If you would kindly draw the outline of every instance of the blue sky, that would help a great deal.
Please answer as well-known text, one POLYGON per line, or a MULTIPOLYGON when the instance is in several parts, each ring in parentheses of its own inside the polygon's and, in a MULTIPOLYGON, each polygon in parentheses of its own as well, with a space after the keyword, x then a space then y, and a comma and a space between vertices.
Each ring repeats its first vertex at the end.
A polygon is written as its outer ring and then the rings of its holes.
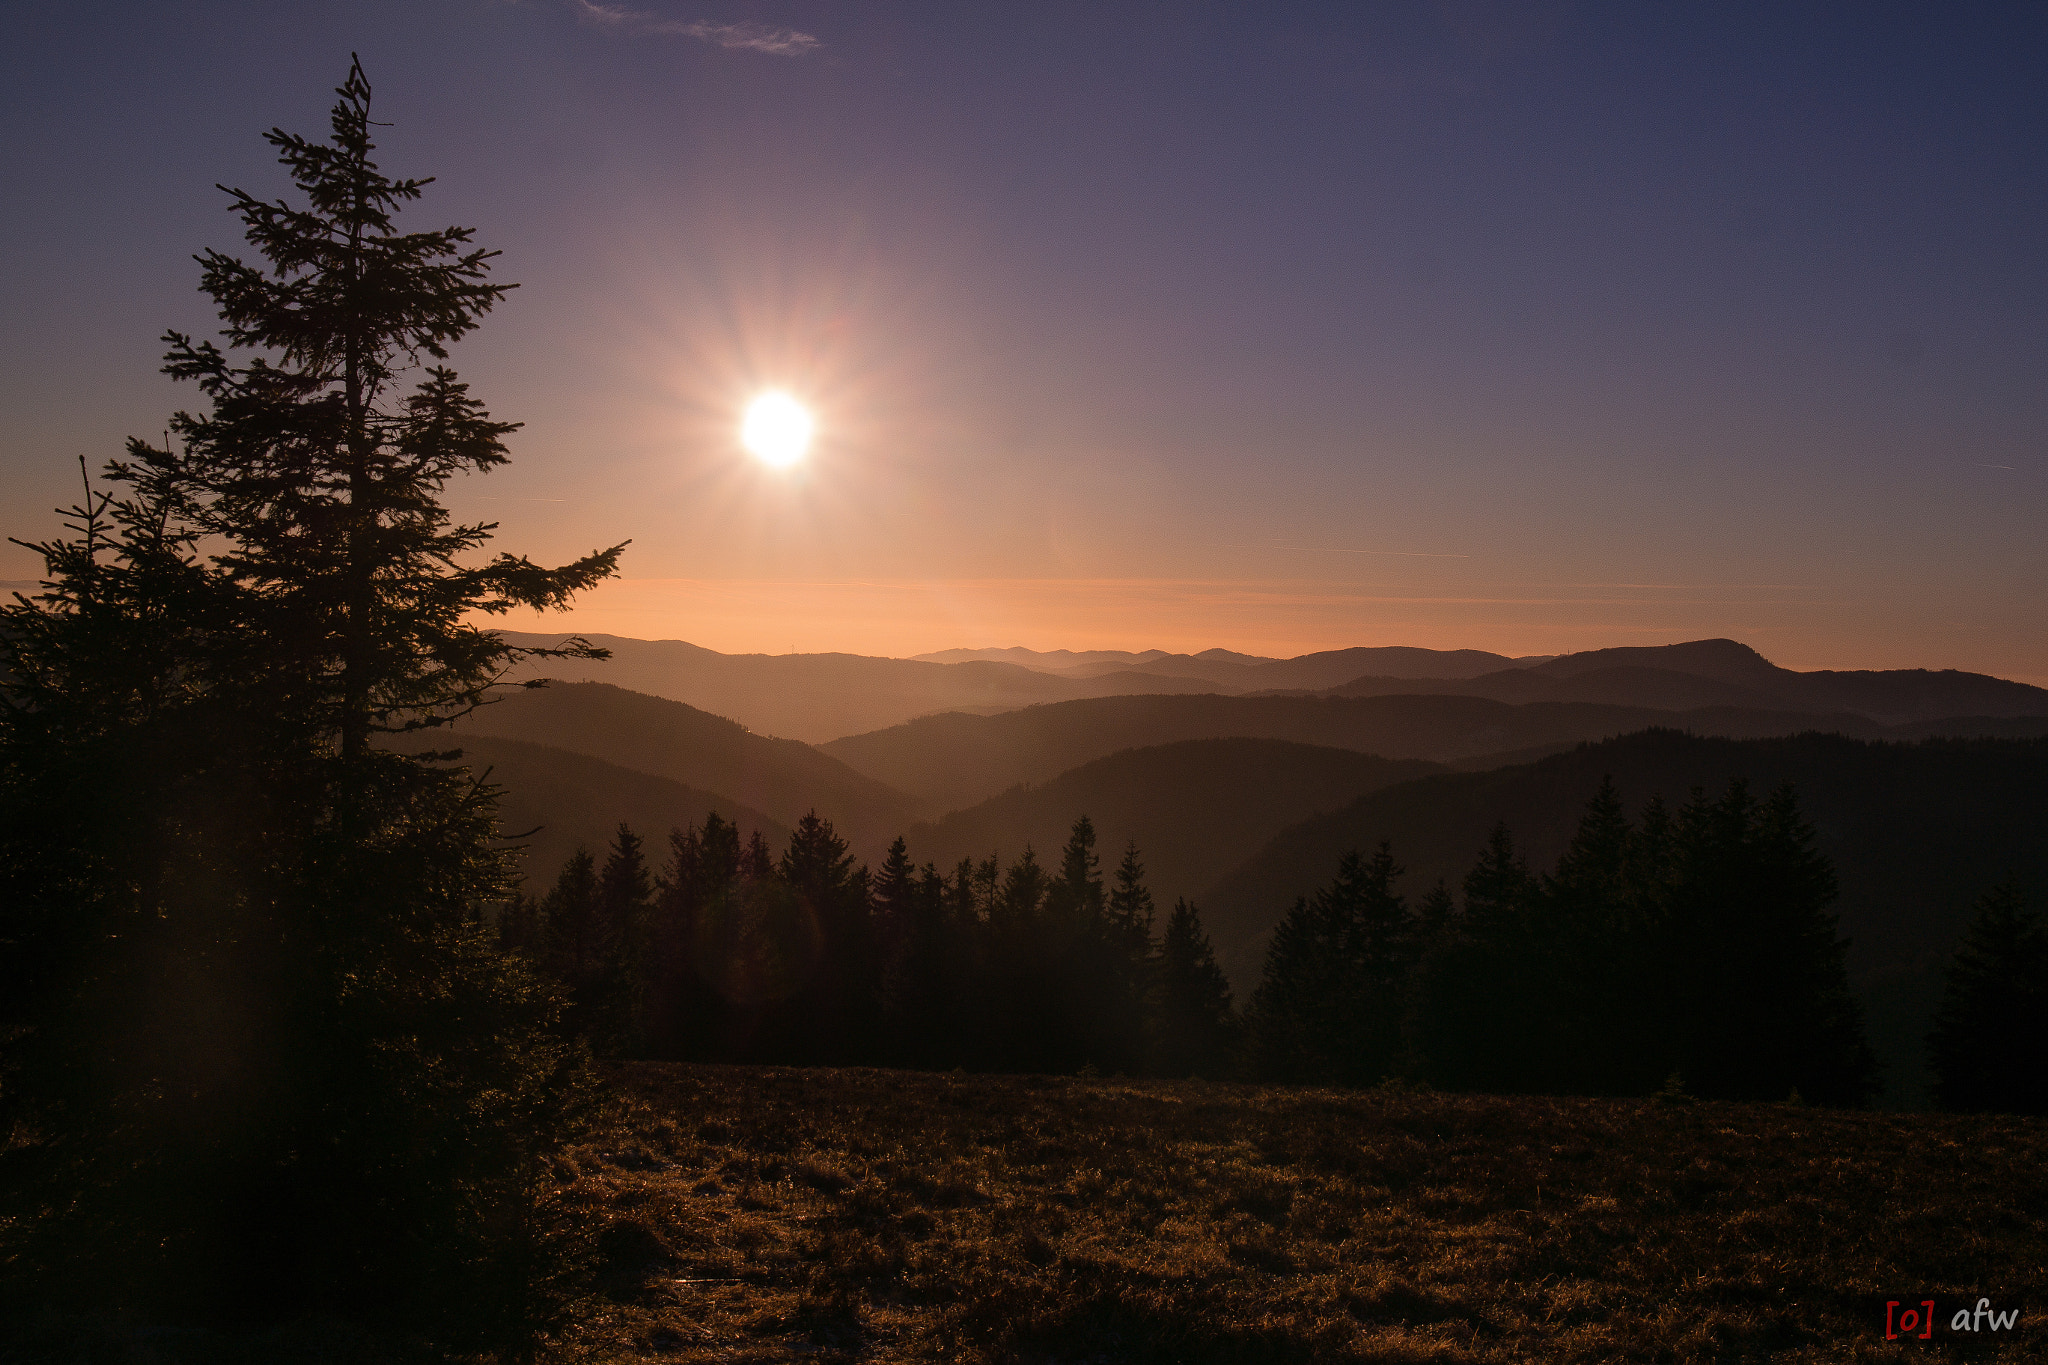
MULTIPOLYGON (((497 416, 525 422, 511 468, 456 495, 463 512, 501 520, 506 547, 556 559, 631 536, 626 582, 593 598, 579 624, 730 649, 840 648, 900 654, 955 645, 1298 650, 1391 642, 1538 652, 1732 634, 1792 667, 1965 667, 2048 682, 2048 314, 2047 11, 2030 5, 928 5, 419 0, 404 4, 30 4, 12 6, 0 59, 0 248, 5 254, 0 481, 12 536, 47 535, 81 453, 95 464, 193 398, 155 373, 163 329, 208 330, 192 252, 238 244, 215 182, 282 194, 263 129, 316 132, 354 50, 375 82, 387 169, 440 177, 416 215, 472 225, 521 288, 455 358, 497 416), (790 387, 818 411, 819 449, 791 476, 753 467, 732 440, 738 405, 768 384, 790 387)), ((31 577, 34 559, 10 547, 0 577, 31 577)))

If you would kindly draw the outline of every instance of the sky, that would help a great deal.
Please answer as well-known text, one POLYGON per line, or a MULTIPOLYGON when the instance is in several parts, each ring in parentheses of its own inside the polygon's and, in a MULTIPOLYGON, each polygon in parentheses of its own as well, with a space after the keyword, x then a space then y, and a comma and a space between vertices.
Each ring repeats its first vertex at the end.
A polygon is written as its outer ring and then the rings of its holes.
MULTIPOLYGON (((354 51, 372 80, 385 170, 438 177, 407 223, 472 225, 516 290, 453 357, 495 417, 522 423, 509 467, 450 489, 458 514, 501 524, 497 547, 556 562, 629 538, 622 579, 529 626, 684 640, 726 651, 909 654, 952 647, 1234 649, 1267 656, 1384 643, 1531 654, 1731 636, 1791 668, 1962 668, 2048 683, 2048 10, 2037 4, 1056 3, 451 0, 326 4, 14 2, 0 47, 0 530, 27 541, 51 535, 80 475, 200 398, 157 373, 164 330, 213 331, 193 253, 244 249, 218 183, 274 198, 289 188, 261 134, 274 125, 317 136, 354 51), (749 459, 736 438, 744 403, 768 386, 801 398, 819 423, 812 455, 788 472, 749 459)), ((33 580, 37 557, 7 545, 0 580, 33 580)))

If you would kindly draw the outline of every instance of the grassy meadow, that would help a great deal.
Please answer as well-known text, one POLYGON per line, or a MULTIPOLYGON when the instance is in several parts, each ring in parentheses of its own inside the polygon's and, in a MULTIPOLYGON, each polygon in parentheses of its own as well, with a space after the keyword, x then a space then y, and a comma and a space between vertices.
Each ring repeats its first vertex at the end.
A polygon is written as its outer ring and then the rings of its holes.
POLYGON ((595 1232, 602 1290, 564 1350, 585 1361, 1385 1362, 2042 1360, 2048 1348, 2040 1287, 2048 1282, 2048 1125, 2039 1120, 1827 1110, 1792 1106, 1298 1090, 1193 1082, 643 1064, 613 1068, 622 1103, 594 1140, 570 1149, 556 1174, 595 1232), (1938 1302, 1935 1338, 1885 1340, 1885 1301, 1938 1302), (1981 1297, 2022 1314, 2015 1329, 1954 1334, 1948 1315, 1981 1297))

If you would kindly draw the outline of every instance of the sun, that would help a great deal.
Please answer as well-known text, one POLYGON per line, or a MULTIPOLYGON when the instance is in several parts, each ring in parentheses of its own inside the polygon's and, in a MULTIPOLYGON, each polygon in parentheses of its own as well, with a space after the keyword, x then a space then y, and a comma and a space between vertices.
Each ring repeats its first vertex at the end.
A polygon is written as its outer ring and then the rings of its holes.
POLYGON ((809 450, 815 426, 811 413, 786 392, 772 389, 755 397, 745 411, 740 433, 742 444, 762 462, 778 468, 787 468, 801 460, 809 450))

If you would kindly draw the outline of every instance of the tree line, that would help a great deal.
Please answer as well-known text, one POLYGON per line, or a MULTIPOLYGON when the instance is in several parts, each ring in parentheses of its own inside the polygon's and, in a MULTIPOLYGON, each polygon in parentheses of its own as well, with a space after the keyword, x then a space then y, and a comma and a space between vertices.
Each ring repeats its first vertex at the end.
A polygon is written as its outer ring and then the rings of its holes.
MULTIPOLYGON (((1592 798, 1555 866, 1535 872, 1499 826, 1455 891, 1442 883, 1411 896, 1390 846, 1343 857, 1331 881, 1290 908, 1270 938, 1259 986, 1239 1010, 1194 906, 1181 900, 1160 929, 1135 845, 1105 876, 1086 815, 1050 867, 1028 848, 1007 866, 995 854, 942 871, 914 864, 901 837, 872 873, 814 811, 778 855, 714 813, 698 828, 674 831, 659 863, 623 824, 602 862, 579 850, 543 897, 517 897, 500 912, 500 940, 564 985, 573 1025, 605 1053, 678 1059, 1232 1078, 1358 1087, 1399 1080, 1462 1091, 1639 1096, 1676 1087, 1703 1098, 1864 1104, 1880 1089, 1833 908, 1837 879, 1788 787, 1758 800, 1740 780, 1716 796, 1697 791, 1675 812, 1653 797, 1632 821, 1611 781, 1592 798)), ((1948 997, 1930 1046, 1945 1106, 2041 1112, 2048 973, 2048 940, 2011 885, 1989 895, 1950 973, 1948 997)))
POLYGON ((569 1021, 604 1052, 659 1058, 1017 1071, 1219 1076, 1231 1070, 1236 1031, 1229 988, 1193 905, 1179 901, 1160 926, 1136 846, 1105 876, 1090 819, 1078 818, 1056 865, 1046 866, 1030 848, 1006 866, 998 856, 962 861, 949 873, 914 864, 901 837, 875 871, 857 863, 831 823, 812 812, 797 824, 780 856, 713 812, 698 828, 673 831, 658 866, 634 830, 622 824, 601 863, 584 850, 572 855, 544 897, 516 897, 500 913, 501 940, 558 980, 570 998, 569 1021))

